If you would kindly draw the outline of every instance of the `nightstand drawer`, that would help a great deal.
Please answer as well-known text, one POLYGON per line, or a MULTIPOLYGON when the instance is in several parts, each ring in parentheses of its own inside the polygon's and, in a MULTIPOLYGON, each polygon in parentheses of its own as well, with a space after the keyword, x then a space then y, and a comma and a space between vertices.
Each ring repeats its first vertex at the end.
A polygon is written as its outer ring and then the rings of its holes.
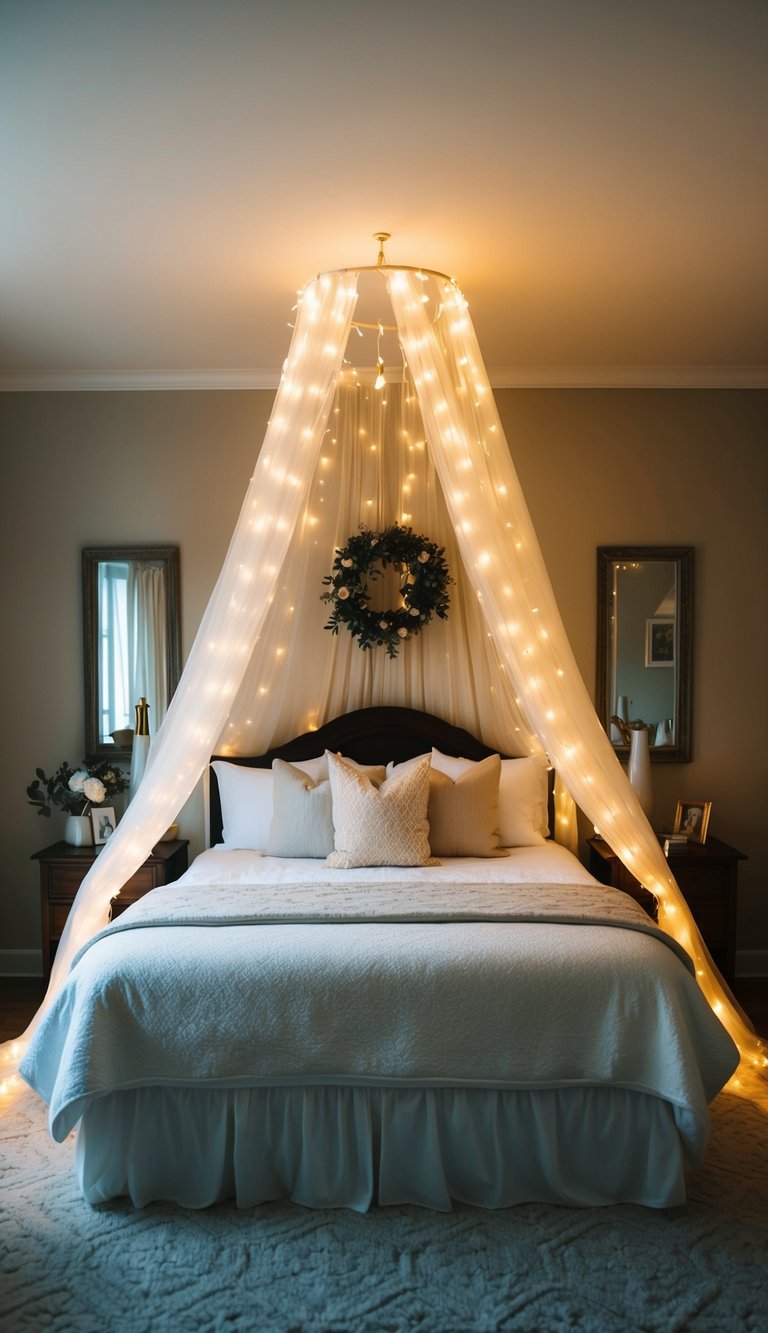
MULTIPOLYGON (((722 866, 718 865, 684 865, 680 878, 681 885, 688 900, 695 898, 697 902, 714 899, 722 901, 727 891, 725 886, 722 866)), ((675 873, 675 865, 674 858, 670 858, 670 867, 675 873)))
POLYGON ((71 907, 71 902, 63 903, 53 903, 50 912, 50 934, 51 938, 56 940, 60 939, 62 933, 71 907))
POLYGON ((156 887, 159 882, 155 867, 149 866, 142 866, 126 883, 121 890, 120 897, 134 901, 150 890, 156 887))
POLYGON ((727 903, 721 897, 719 901, 707 901, 697 897, 696 902, 690 904, 697 924, 705 941, 710 949, 724 948, 728 945, 729 940, 727 903))
POLYGON ((79 888, 84 876, 82 866, 74 864, 55 864, 48 867, 48 897, 51 902, 59 901, 71 904, 79 888))

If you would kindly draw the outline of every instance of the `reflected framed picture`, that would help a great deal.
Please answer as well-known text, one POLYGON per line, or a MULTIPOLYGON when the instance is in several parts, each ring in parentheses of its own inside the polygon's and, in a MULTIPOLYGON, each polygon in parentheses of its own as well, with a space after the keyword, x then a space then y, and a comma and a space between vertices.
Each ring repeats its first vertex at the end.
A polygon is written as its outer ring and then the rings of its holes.
POLYGON ((645 657, 645 667, 674 667, 675 625, 675 618, 661 617, 646 618, 645 657))
POLYGON ((93 829, 95 845, 104 845, 115 831, 116 821, 114 808, 102 806, 91 810, 91 818, 93 829))
POLYGON ((673 828, 674 833, 680 832, 685 834, 689 842, 704 844, 706 840, 711 810, 712 801, 678 801, 673 828))

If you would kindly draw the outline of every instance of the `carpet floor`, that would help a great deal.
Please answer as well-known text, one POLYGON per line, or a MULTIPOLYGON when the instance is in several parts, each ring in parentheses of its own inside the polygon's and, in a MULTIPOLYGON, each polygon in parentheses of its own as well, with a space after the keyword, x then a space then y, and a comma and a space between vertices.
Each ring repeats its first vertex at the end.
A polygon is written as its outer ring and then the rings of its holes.
POLYGON ((259 1333, 400 1333, 400 1329, 439 1333, 503 1330, 660 1331, 762 1332, 768 1325, 768 1113, 750 1101, 722 1094, 713 1105, 713 1131, 706 1160, 690 1179, 688 1205, 661 1212, 633 1206, 577 1210, 534 1204, 493 1213, 459 1205, 447 1216, 411 1207, 375 1209, 363 1216, 348 1211, 312 1212, 286 1202, 240 1212, 231 1202, 198 1213, 159 1203, 139 1212, 123 1200, 91 1209, 78 1195, 72 1168, 73 1138, 58 1146, 48 1138, 44 1106, 28 1091, 0 1119, 0 1328, 5 1331, 54 1330, 58 1333, 121 1333, 253 1330, 259 1333))

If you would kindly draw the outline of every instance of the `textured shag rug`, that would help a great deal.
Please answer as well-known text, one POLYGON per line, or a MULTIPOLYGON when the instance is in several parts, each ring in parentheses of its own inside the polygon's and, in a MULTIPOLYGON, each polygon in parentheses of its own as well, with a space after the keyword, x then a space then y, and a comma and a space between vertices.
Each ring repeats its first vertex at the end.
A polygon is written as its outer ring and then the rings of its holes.
POLYGON ((448 1216, 410 1207, 375 1209, 363 1216, 349 1211, 312 1212, 285 1202, 239 1212, 232 1202, 197 1213, 158 1203, 140 1212, 121 1201, 92 1209, 79 1198, 72 1169, 73 1140, 57 1146, 48 1138, 45 1107, 27 1091, 0 1119, 0 1329, 75 1333, 137 1333, 141 1331, 248 1330, 257 1333, 351 1333, 410 1330, 439 1333, 502 1330, 660 1331, 707 1330, 717 1333, 765 1330, 768 1259, 768 1114, 754 1103, 722 1094, 713 1106, 713 1135, 704 1165, 691 1177, 687 1206, 659 1212, 632 1206, 579 1210, 534 1204, 492 1213, 460 1205, 448 1216))

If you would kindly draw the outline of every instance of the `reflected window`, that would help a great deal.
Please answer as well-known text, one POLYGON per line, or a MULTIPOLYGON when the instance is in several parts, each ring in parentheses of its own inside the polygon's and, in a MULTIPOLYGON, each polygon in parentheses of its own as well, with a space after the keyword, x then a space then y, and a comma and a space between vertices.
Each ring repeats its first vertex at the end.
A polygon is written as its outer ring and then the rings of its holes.
POLYGON ((128 679, 128 631, 127 608, 128 562, 104 562, 98 565, 99 700, 99 740, 107 744, 113 731, 133 725, 128 679))

